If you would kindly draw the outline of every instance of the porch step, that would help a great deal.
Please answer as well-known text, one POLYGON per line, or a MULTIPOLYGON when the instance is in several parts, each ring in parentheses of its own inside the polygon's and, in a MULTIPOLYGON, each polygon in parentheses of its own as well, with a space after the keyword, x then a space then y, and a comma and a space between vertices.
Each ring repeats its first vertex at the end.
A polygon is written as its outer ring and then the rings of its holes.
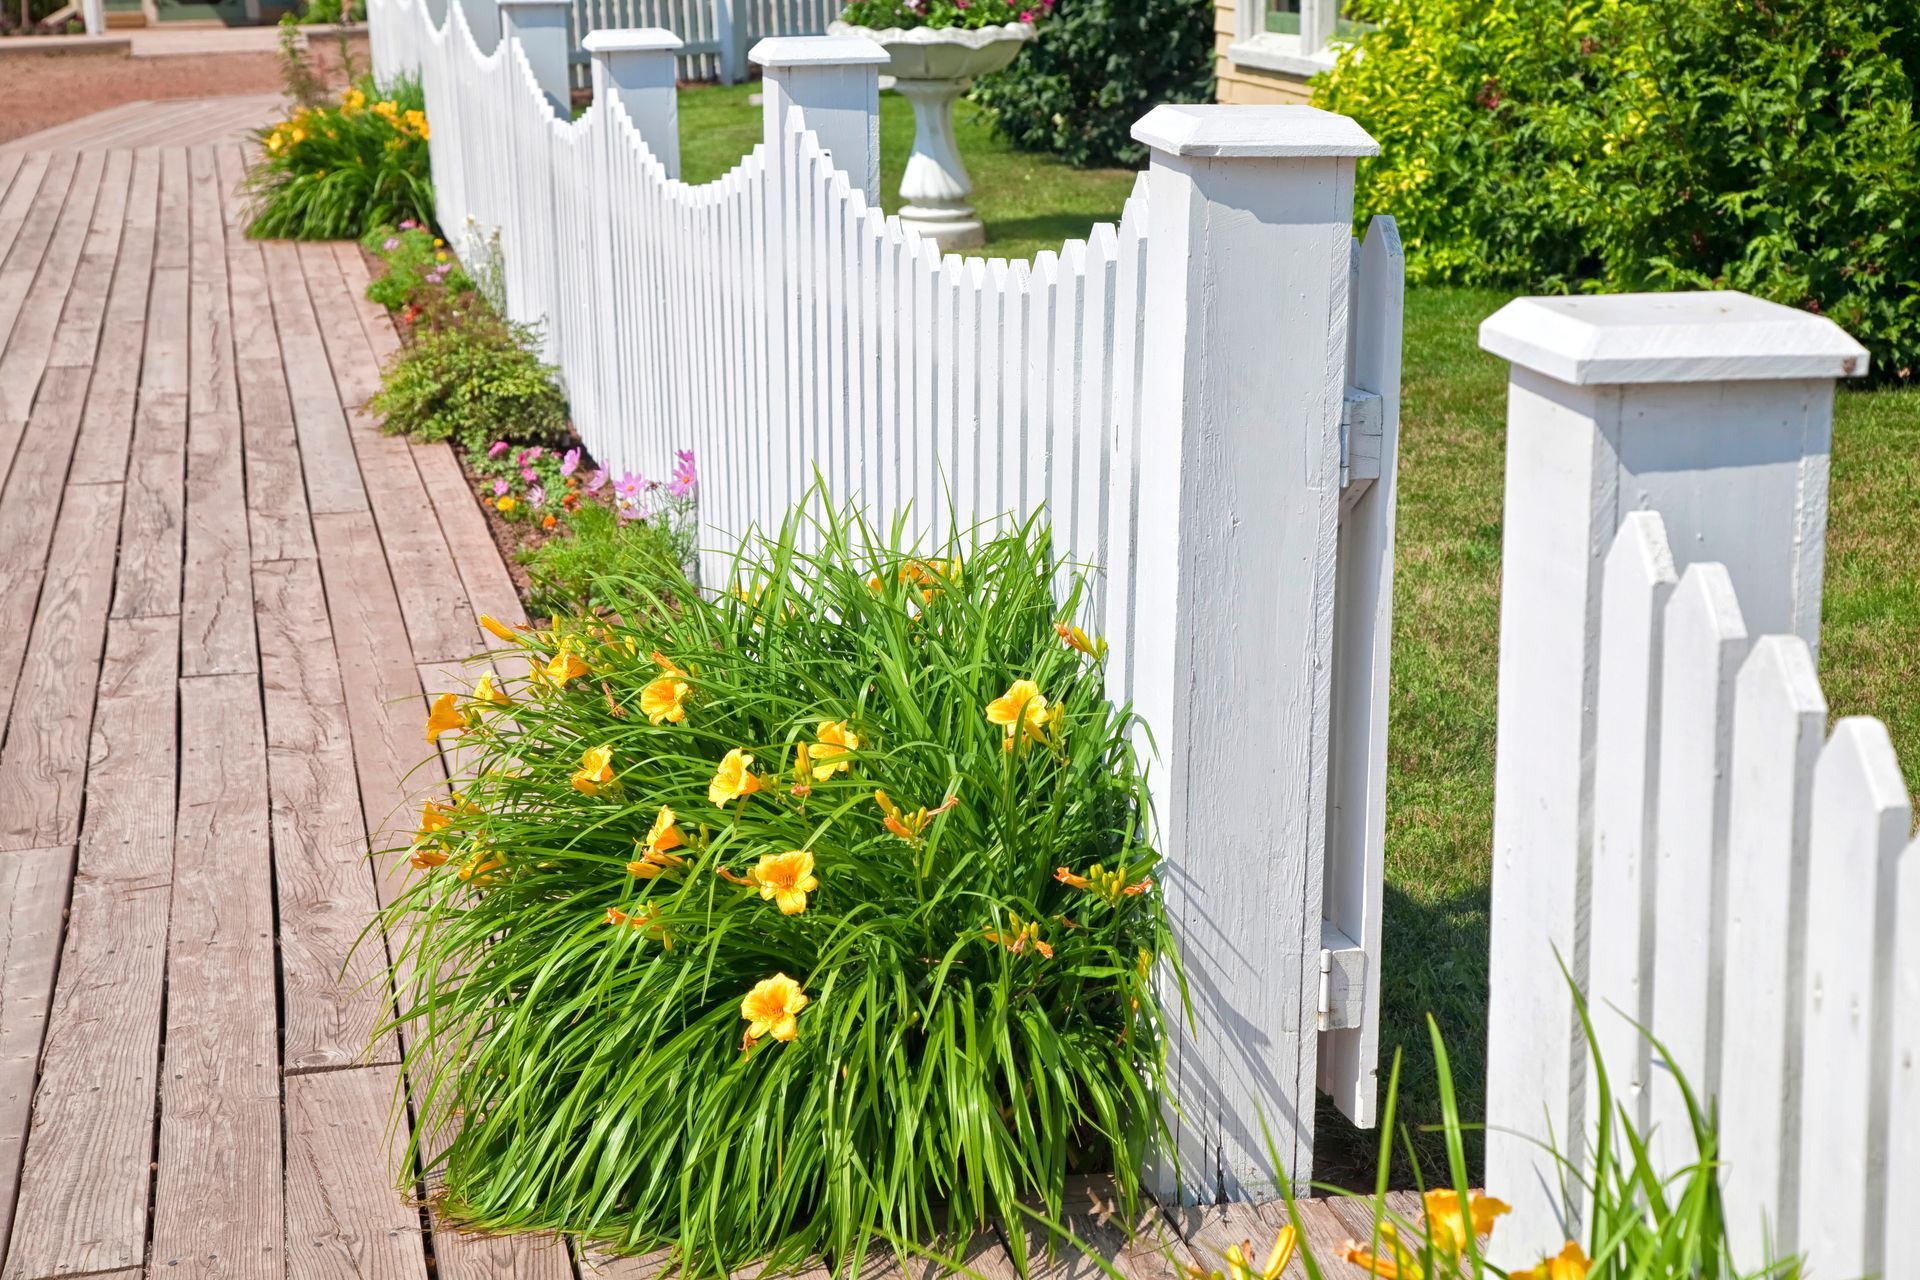
POLYGON ((148 24, 146 14, 139 8, 125 9, 109 7, 105 12, 105 24, 108 29, 145 28, 148 24))

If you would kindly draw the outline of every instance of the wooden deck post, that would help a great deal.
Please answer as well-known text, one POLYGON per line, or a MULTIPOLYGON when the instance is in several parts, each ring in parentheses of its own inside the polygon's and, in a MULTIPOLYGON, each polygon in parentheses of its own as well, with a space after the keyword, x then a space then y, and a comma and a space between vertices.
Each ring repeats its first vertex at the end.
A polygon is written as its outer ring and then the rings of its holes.
POLYGON ((763 117, 768 150, 777 154, 788 109, 796 107, 856 190, 863 190, 870 206, 879 206, 878 69, 890 60, 882 47, 863 37, 821 37, 768 38, 755 44, 748 57, 763 69, 763 117))
POLYGON ((572 0, 499 0, 503 36, 517 42, 524 52, 536 82, 562 120, 571 119, 568 22, 572 0))
POLYGON ((604 111, 610 102, 617 99, 669 177, 680 177, 676 56, 684 41, 663 27, 593 31, 584 38, 583 45, 591 60, 591 81, 596 109, 604 111))
MULTIPOLYGON (((1580 1233, 1583 1205, 1562 1203, 1559 1168, 1531 1138, 1553 1137, 1563 1155, 1578 1160, 1588 1119, 1586 1048, 1572 1000, 1555 967, 1555 952, 1585 990, 1587 980, 1602 567, 1616 532, 1633 511, 1652 511, 1663 517, 1677 567, 1712 560, 1726 565, 1749 635, 1785 632, 1818 642, 1833 380, 1865 373, 1867 353, 1828 320, 1733 292, 1520 299, 1482 325, 1481 346, 1511 362, 1504 527, 1488 1058, 1486 1186, 1515 1207, 1494 1237, 1497 1261, 1527 1263, 1580 1233)), ((1661 1024, 1649 974, 1632 1017, 1649 1017, 1701 1091, 1714 1088, 1718 1037, 1712 1012, 1661 1024)), ((1718 939, 1725 930, 1710 901, 1697 902, 1698 927, 1718 939)), ((1645 1085, 1623 1063, 1611 1063, 1619 1090, 1645 1085)))
POLYGON ((1323 866, 1327 834, 1331 657, 1354 166, 1378 148, 1355 121, 1309 107, 1159 106, 1134 126, 1133 136, 1152 149, 1139 473, 1143 483, 1135 566, 1139 604, 1133 654, 1135 706, 1157 736, 1152 778, 1162 878, 1193 1005, 1194 1029, 1170 993, 1170 1078, 1182 1112, 1173 1122, 1180 1168, 1150 1171, 1158 1193, 1202 1203, 1272 1194, 1283 1176, 1303 1192, 1312 1171, 1323 866))

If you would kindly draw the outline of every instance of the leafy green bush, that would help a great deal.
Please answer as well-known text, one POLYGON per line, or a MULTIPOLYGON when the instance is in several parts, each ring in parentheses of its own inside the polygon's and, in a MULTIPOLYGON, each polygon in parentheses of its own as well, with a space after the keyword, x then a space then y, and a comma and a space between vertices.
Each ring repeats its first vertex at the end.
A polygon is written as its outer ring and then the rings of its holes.
POLYGON ((366 0, 308 0, 298 20, 301 24, 338 24, 344 22, 364 22, 366 18, 366 0))
POLYGON ((1868 345, 1883 376, 1908 377, 1920 355, 1920 130, 1913 113, 1920 72, 1920 28, 1904 0, 1368 0, 1361 15, 1374 22, 1315 88, 1317 104, 1356 117, 1382 145, 1382 156, 1362 165, 1355 208, 1361 220, 1383 211, 1399 219, 1411 278, 1540 290, 1729 287, 1829 315, 1868 345))
POLYGON ((425 872, 391 909, 411 1072, 427 1096, 418 1133, 453 1132, 444 1167, 448 1213, 483 1228, 555 1228, 636 1250, 675 1244, 690 1275, 709 1278, 762 1258, 787 1266, 819 1254, 849 1262, 874 1234, 963 1248, 976 1228, 1025 1220, 1021 1201, 1043 1202, 1057 1222, 1069 1171, 1110 1166, 1131 1208, 1144 1146, 1158 1125, 1163 1021, 1148 974, 1169 937, 1140 832, 1146 801, 1124 714, 1107 703, 1097 645, 1064 628, 1043 527, 945 546, 933 560, 820 503, 792 515, 777 540, 742 548, 728 593, 674 592, 670 580, 602 576, 593 591, 617 601, 617 624, 591 618, 533 633, 486 622, 538 674, 509 693, 493 683, 436 701, 428 732, 465 732, 457 798, 427 806, 411 861, 425 872))
POLYGON ((972 97, 995 113, 995 128, 1018 148, 1055 152, 1076 166, 1137 165, 1145 161, 1145 149, 1131 139, 1131 126, 1153 106, 1168 102, 1211 102, 1214 95, 1213 0, 1060 0, 1049 19, 1008 68, 978 81, 972 97))
POLYGON ((602 594, 595 589, 597 583, 631 581, 671 582, 687 562, 674 542, 669 522, 658 518, 622 520, 614 507, 596 502, 583 502, 567 516, 563 532, 519 553, 529 575, 528 608, 535 615, 555 616, 608 611, 616 607, 619 598, 602 594))
POLYGON ((362 78, 332 107, 299 107, 286 119, 260 134, 263 153, 246 178, 253 207, 248 233, 256 237, 304 239, 357 239, 373 226, 393 226, 408 219, 430 225, 433 201, 423 94, 418 80, 402 78, 383 97, 369 76, 362 78))
POLYGON ((555 381, 553 368, 540 360, 531 331, 496 315, 476 293, 442 294, 429 302, 409 341, 396 352, 383 371, 381 387, 368 404, 382 418, 385 431, 424 440, 454 439, 468 451, 481 449, 500 436, 550 447, 564 444, 568 418, 566 399, 555 381))
POLYGON ((1018 22, 1032 22, 1052 8, 1056 0, 953 0, 853 0, 840 16, 843 22, 880 30, 895 28, 910 29, 918 27, 974 29, 1018 22))
POLYGON ((474 290, 475 284, 439 237, 414 219, 404 219, 397 228, 387 223, 373 228, 362 237, 362 245, 382 262, 382 271, 369 282, 365 296, 391 310, 419 309, 436 289, 457 294, 474 290))

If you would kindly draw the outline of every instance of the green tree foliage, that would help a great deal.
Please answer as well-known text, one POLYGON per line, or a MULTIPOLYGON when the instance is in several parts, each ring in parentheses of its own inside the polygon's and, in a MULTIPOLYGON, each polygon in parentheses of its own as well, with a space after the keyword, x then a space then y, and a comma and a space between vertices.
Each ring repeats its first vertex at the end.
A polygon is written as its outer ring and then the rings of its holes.
POLYGON ((1145 160, 1145 149, 1131 139, 1131 126, 1152 107, 1167 102, 1209 102, 1214 97, 1212 0, 1058 0, 1035 37, 1007 69, 980 80, 973 90, 974 99, 995 113, 997 130, 1019 148, 1056 153, 1077 166, 1138 165, 1145 160))
POLYGON ((1920 357, 1920 130, 1914 119, 1915 85, 1920 82, 1920 31, 1909 0, 1369 0, 1362 15, 1375 23, 1316 86, 1317 104, 1356 117, 1382 145, 1382 156, 1361 166, 1356 214, 1391 213, 1400 221, 1411 278, 1543 290, 1733 288, 1830 316, 1871 348, 1881 375, 1907 379, 1920 357))

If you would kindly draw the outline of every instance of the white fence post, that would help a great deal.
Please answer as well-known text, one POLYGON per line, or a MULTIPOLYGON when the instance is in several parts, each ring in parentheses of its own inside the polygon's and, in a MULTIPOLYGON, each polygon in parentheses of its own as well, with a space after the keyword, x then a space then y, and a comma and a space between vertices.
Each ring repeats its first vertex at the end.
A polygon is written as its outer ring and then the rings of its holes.
MULTIPOLYGON (((1354 121, 1307 107, 1160 106, 1134 126, 1133 136, 1152 148, 1139 474, 1144 478, 1135 563, 1138 620, 1133 661, 1136 708, 1157 735, 1154 796, 1167 902, 1179 939, 1197 1030, 1173 998, 1171 1076, 1182 1113, 1175 1121, 1182 1198, 1206 1202, 1271 1193, 1282 1176, 1303 1191, 1311 1174, 1323 861, 1327 832, 1331 656, 1354 163, 1378 148, 1354 121), (1270 1160, 1263 1121, 1282 1167, 1270 1160)), ((1176 1191, 1163 1167, 1154 1171, 1162 1195, 1176 1191)))
POLYGON ((589 33, 582 43, 591 60, 591 83, 597 108, 617 98, 669 178, 680 177, 676 56, 684 41, 663 27, 596 31, 589 33))
MULTIPOLYGON (((1531 1139, 1551 1135, 1565 1155, 1578 1158, 1586 1124, 1587 1057, 1572 1001, 1553 964, 1556 950, 1583 987, 1587 977, 1602 564, 1624 519, 1638 509, 1662 516, 1678 563, 1724 562, 1751 635, 1786 631, 1817 642, 1833 382, 1866 371, 1866 352, 1828 320, 1732 292, 1519 299, 1482 325, 1482 346, 1511 362, 1504 532, 1488 1059, 1486 1186, 1516 1206, 1494 1241, 1500 1261, 1530 1260, 1579 1232, 1583 1205, 1562 1202, 1560 1169, 1531 1139)), ((1700 926, 1722 947, 1725 922, 1703 902, 1700 926)))
POLYGON ((571 6, 570 0, 498 0, 503 36, 520 43, 537 83, 563 121, 572 118, 568 64, 570 46, 567 22, 571 6))
POLYGON ((889 57, 879 45, 863 37, 821 37, 773 37, 758 42, 749 53, 750 60, 763 68, 763 107, 768 150, 777 151, 789 108, 799 107, 807 124, 855 189, 864 191, 870 207, 879 206, 878 74, 889 57))

